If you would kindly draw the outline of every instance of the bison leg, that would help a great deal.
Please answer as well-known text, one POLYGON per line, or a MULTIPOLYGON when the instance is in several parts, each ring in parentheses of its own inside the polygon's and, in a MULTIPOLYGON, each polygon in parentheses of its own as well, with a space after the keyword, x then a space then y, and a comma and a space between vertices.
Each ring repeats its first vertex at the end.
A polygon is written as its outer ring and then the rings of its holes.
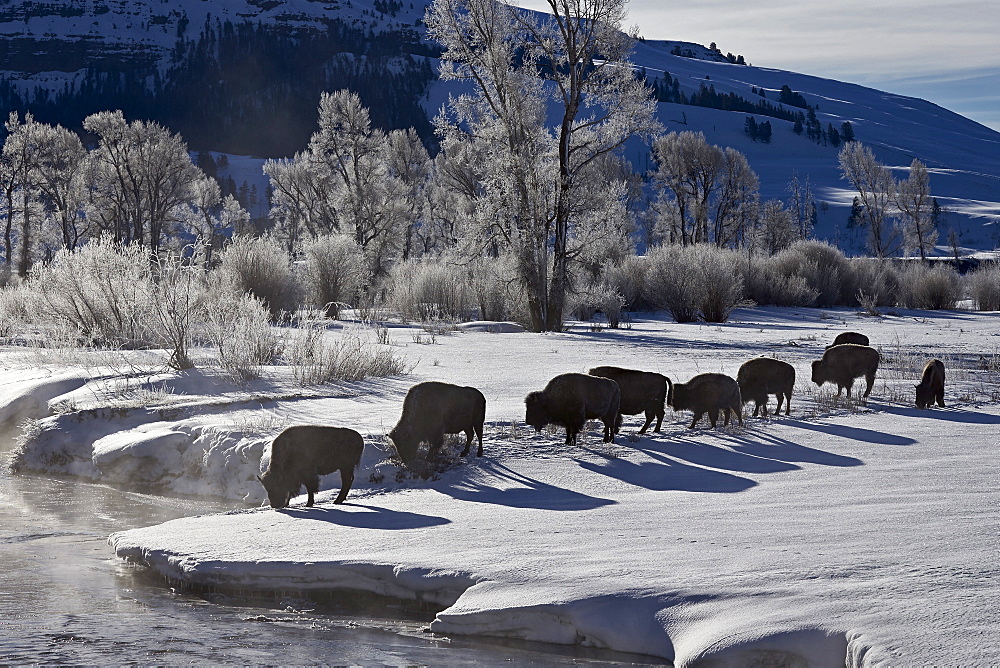
POLYGON ((576 445, 576 437, 578 429, 572 426, 567 425, 566 430, 566 438, 565 445, 576 445))
POLYGON ((863 396, 866 398, 869 396, 875 380, 875 373, 865 375, 867 385, 863 396))
POLYGON ((603 442, 614 442, 615 427, 615 423, 620 416, 616 414, 610 421, 606 418, 602 420, 605 426, 604 427, 603 442))
POLYGON ((944 392, 943 388, 935 392, 936 398, 936 402, 938 406, 943 408, 945 407, 944 398, 944 392))
POLYGON ((340 469, 342 484, 340 492, 334 502, 336 504, 340 504, 344 502, 353 483, 354 479, 354 472, 353 467, 344 467, 340 469))
MULTIPOLYGON (((742 411, 742 403, 738 403, 730 408, 736 416, 740 426, 743 427, 744 425, 742 411)), ((766 416, 766 409, 765 411, 765 418, 766 416)), ((728 418, 728 412, 727 414, 727 420, 728 418)))
POLYGON ((470 450, 473 437, 475 430, 473 426, 471 426, 464 430, 466 435, 467 439, 466 445, 461 454, 463 457, 468 455, 470 450))
MULTIPOLYGON (((712 428, 716 428, 719 414, 719 408, 713 408, 708 411, 708 413, 712 428)), ((728 424, 728 410, 726 413, 726 424, 728 424)))
POLYGON ((665 412, 662 407, 657 408, 655 413, 657 421, 654 430, 656 432, 660 432, 661 428, 662 422, 665 416, 665 412))
POLYGON ((689 424, 689 429, 694 429, 696 425, 702 417, 704 413, 700 412, 695 412, 693 419, 690 425, 689 424))
POLYGON ((312 507, 314 504, 314 496, 319 490, 319 476, 313 476, 304 483, 308 494, 307 507, 312 507))
POLYGON ((790 410, 791 392, 787 392, 785 395, 786 402, 785 403, 785 412, 786 416, 790 415, 790 410))
MULTIPOLYGON (((651 424, 656 416, 654 410, 648 409, 645 412, 646 421, 643 426, 639 431, 639 434, 644 434, 651 424)), ((655 430, 659 432, 659 423, 655 430)))
POLYGON ((478 457, 483 455, 483 444, 482 439, 483 435, 484 425, 480 423, 476 423, 474 427, 478 441, 478 445, 477 456, 478 457))

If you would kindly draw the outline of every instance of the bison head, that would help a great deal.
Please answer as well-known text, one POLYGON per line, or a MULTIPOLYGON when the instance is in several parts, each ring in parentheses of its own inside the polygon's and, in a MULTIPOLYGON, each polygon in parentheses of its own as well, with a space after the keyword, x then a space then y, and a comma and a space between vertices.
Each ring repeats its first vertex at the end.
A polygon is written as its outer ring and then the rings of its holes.
POLYGON ((915 384, 916 396, 916 406, 921 409, 926 409, 934 402, 934 391, 929 384, 915 384))
POLYGON ((822 386, 824 382, 830 380, 827 375, 826 370, 826 366, 822 360, 814 360, 812 363, 812 369, 811 380, 818 386, 822 386))
POLYGON ((297 483, 293 485, 290 481, 281 476, 276 474, 269 469, 262 475, 257 477, 265 489, 267 493, 270 505, 273 509, 279 509, 287 507, 291 499, 299 492, 301 485, 297 483))
POLYGON ((397 425, 388 435, 389 440, 391 441, 403 463, 408 465, 416 458, 420 441, 420 439, 414 434, 412 429, 405 425, 397 425))
POLYGON ((549 418, 546 400, 544 394, 540 392, 533 392, 528 394, 525 400, 526 408, 526 413, 525 422, 536 429, 537 433, 549 423, 549 418))

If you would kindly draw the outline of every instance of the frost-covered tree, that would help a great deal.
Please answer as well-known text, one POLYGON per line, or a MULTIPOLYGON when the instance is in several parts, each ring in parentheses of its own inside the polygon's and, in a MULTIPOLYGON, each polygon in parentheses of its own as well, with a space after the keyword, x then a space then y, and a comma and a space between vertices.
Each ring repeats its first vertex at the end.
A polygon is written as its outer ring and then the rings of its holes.
POLYGON ((446 114, 437 123, 446 147, 466 141, 487 141, 496 151, 487 166, 492 174, 484 174, 485 197, 501 207, 492 209, 503 221, 492 240, 517 257, 518 270, 527 292, 533 329, 560 329, 573 255, 571 237, 587 223, 579 214, 583 191, 591 188, 589 167, 602 156, 618 149, 631 135, 652 133, 658 128, 649 89, 634 76, 628 58, 633 40, 619 30, 625 15, 625 0, 548 0, 549 15, 540 16, 518 11, 496 0, 435 0, 429 7, 425 19, 430 37, 444 45, 441 74, 444 79, 466 80, 474 84, 475 93, 451 100, 446 114), (546 104, 555 98, 557 122, 550 128, 546 116, 546 104))
POLYGON ((193 162, 182 138, 156 123, 138 120, 128 124, 121 111, 106 111, 91 115, 84 120, 84 128, 99 137, 98 147, 89 155, 92 163, 88 213, 99 225, 102 230, 111 234, 116 241, 147 245, 154 253, 182 215, 182 209, 193 197, 196 184, 206 176, 193 162))
POLYGON ((17 254, 17 271, 20 276, 26 276, 31 265, 31 252, 34 233, 41 215, 38 204, 38 190, 33 167, 33 160, 38 126, 29 114, 22 124, 16 112, 12 112, 5 125, 8 135, 2 150, 6 187, 6 218, 5 241, 6 259, 9 265, 14 259, 13 235, 16 230, 19 247, 17 254))
POLYGON ((799 238, 806 239, 810 237, 814 226, 816 213, 815 200, 808 174, 804 182, 800 181, 798 173, 794 171, 786 189, 790 194, 789 208, 796 219, 799 238))
POLYGON ((749 233, 748 247, 759 249, 768 255, 772 255, 786 248, 799 239, 797 226, 794 215, 780 200, 773 199, 765 202, 761 205, 758 221, 749 233))
POLYGON ((844 144, 838 156, 843 180, 848 180, 856 190, 863 209, 863 222, 868 227, 869 247, 873 254, 880 259, 890 256, 899 248, 899 235, 890 222, 890 209, 895 191, 895 182, 888 168, 877 161, 871 149, 855 140, 844 144))
POLYGON ((754 224, 759 212, 759 178, 750 166, 745 156, 735 149, 728 147, 723 151, 724 164, 713 212, 714 243, 719 247, 732 246, 743 236, 748 228, 754 224))
POLYGON ((926 259, 926 253, 934 247, 937 241, 938 234, 932 212, 933 207, 930 193, 928 172, 925 165, 918 159, 914 158, 911 164, 908 178, 897 183, 895 194, 895 202, 902 225, 905 246, 910 249, 915 248, 919 251, 922 260, 926 259))

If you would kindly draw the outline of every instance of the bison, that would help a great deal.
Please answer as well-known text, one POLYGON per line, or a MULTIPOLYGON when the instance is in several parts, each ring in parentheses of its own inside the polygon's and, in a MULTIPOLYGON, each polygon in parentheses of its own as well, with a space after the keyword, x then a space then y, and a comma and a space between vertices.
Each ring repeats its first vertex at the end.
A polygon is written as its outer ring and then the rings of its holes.
POLYGON ((670 381, 667 377, 659 373, 628 369, 611 366, 599 366, 589 370, 589 375, 605 378, 615 381, 620 390, 620 414, 633 415, 645 412, 646 421, 639 433, 644 434, 655 418, 656 420, 655 433, 660 431, 665 412, 664 406, 670 381))
POLYGON ((870 346, 869 338, 865 335, 857 332, 842 332, 836 336, 833 343, 826 347, 826 349, 832 348, 833 346, 845 344, 855 344, 865 346, 870 346))
POLYGON ((847 397, 850 398, 854 379, 861 376, 866 377, 867 385, 863 397, 867 399, 872 388, 880 359, 878 351, 872 347, 855 344, 840 344, 826 350, 821 359, 812 362, 812 381, 820 387, 826 382, 836 383, 838 387, 837 397, 841 395, 843 388, 847 387, 847 397))
POLYGON ((938 359, 931 359, 924 367, 920 383, 915 385, 916 393, 916 406, 922 409, 930 407, 935 401, 939 407, 945 407, 943 398, 944 394, 945 370, 943 362, 938 359))
POLYGON ((782 403, 784 398, 786 409, 785 414, 790 415, 790 402, 795 380, 795 370, 792 365, 776 359, 761 357, 746 361, 738 370, 737 379, 743 402, 755 401, 753 414, 755 418, 762 409, 764 418, 768 417, 767 405, 768 395, 775 394, 777 401, 776 414, 780 414, 782 403))
POLYGON ((567 373, 552 378, 543 390, 529 393, 525 399, 526 409, 525 422, 539 431, 549 423, 566 427, 566 445, 574 445, 577 441, 577 435, 582 429, 587 419, 599 419, 604 423, 603 442, 612 442, 619 427, 621 394, 618 384, 610 379, 579 373, 567 373))
POLYGON ((285 508, 293 497, 299 494, 300 488, 304 485, 308 493, 307 507, 314 506, 314 496, 319 490, 319 477, 339 470, 341 479, 341 490, 334 503, 343 503, 353 483, 355 470, 359 464, 364 445, 362 436, 352 429, 326 426, 301 425, 290 427, 281 432, 272 442, 270 460, 267 470, 258 478, 266 490, 271 507, 276 509, 285 508))
POLYGON ((720 409, 724 412, 724 426, 730 423, 731 412, 735 413, 741 426, 743 426, 742 401, 739 385, 735 379, 720 373, 704 373, 696 376, 686 383, 675 383, 671 386, 668 396, 668 403, 675 410, 692 410, 695 415, 689 428, 693 429, 704 414, 708 413, 713 429, 716 425, 720 409))
POLYGON ((461 456, 468 455, 474 434, 478 440, 477 456, 483 456, 482 436, 485 422, 486 402, 485 396, 477 388, 432 381, 412 386, 404 399, 401 418, 388 435, 404 464, 408 465, 416 459, 419 446, 422 442, 428 442, 430 446, 428 457, 437 451, 443 446, 445 434, 466 432, 466 444, 461 456))

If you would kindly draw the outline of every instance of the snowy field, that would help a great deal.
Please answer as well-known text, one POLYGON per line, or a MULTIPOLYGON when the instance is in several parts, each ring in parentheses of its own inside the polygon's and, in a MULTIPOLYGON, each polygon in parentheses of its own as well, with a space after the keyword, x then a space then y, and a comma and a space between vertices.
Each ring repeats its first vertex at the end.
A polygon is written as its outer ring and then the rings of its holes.
POLYGON ((638 314, 629 329, 611 330, 576 322, 566 333, 541 335, 475 327, 440 335, 400 324, 388 330, 392 348, 415 366, 409 376, 303 389, 275 369, 249 385, 235 385, 210 367, 185 374, 144 374, 142 360, 133 360, 128 377, 99 357, 39 355, 4 347, 0 424, 33 418, 12 461, 17 470, 57 473, 182 495, 211 494, 233 500, 231 513, 182 519, 111 535, 114 553, 183 583, 224 589, 278 591, 356 589, 427 603, 440 610, 430 627, 439 634, 479 634, 593 646, 651 655, 681 665, 980 665, 1000 662, 996 436, 1000 413, 1000 319, 993 313, 892 311, 879 320, 842 310, 760 308, 736 311, 727 325, 677 324, 657 315, 638 314), (642 416, 628 417, 614 444, 603 444, 595 422, 575 447, 563 446, 563 430, 536 432, 524 425, 523 397, 556 374, 612 364, 661 372, 682 383, 702 371, 735 374, 741 362, 763 354, 791 362, 798 372, 791 417, 748 418, 745 427, 687 429, 691 414, 668 412, 662 431, 638 436, 642 416), (399 417, 403 395, 413 383, 432 379, 479 387, 488 399, 484 458, 460 460, 457 439, 434 475, 422 479, 397 467, 384 437, 399 417), (353 427, 366 436, 366 452, 347 504, 334 506, 339 476, 327 476, 315 508, 305 509, 303 495, 286 511, 257 507, 266 497, 255 477, 266 463, 268 440, 285 426, 304 422, 353 427), (868 405, 833 398, 834 389, 809 383, 809 365, 839 331, 864 331, 884 356, 868 405), (925 361, 936 356, 946 362, 946 409, 914 409, 913 386, 925 361))

